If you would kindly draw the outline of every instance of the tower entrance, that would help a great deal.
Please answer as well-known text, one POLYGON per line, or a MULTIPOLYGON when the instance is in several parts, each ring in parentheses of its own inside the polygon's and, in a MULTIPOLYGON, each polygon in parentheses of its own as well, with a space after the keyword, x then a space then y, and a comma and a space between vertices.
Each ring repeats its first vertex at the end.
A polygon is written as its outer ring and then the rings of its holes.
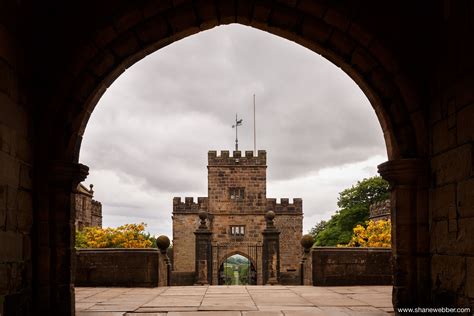
POLYGON ((219 268, 218 275, 218 285, 257 285, 257 272, 254 265, 249 258, 239 254, 235 254, 226 258, 221 264, 219 268))

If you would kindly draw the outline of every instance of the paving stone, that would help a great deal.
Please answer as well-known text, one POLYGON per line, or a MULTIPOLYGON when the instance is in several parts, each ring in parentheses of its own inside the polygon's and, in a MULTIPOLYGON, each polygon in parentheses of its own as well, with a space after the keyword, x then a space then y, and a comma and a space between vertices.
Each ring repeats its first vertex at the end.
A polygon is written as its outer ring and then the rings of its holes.
POLYGON ((124 303, 126 304, 96 304, 86 310, 89 311, 98 311, 123 312, 134 311, 141 305, 139 304, 128 304, 124 303))
POLYGON ((80 312, 76 312, 76 316, 122 316, 126 313, 122 312, 102 312, 92 311, 94 312, 87 311, 84 311, 80 312))
POLYGON ((266 306, 258 306, 259 311, 308 311, 316 313, 316 312, 320 312, 323 310, 319 308, 312 306, 291 306, 273 305, 270 305, 266 306))
POLYGON ((363 302, 359 300, 353 299, 349 297, 335 293, 335 295, 315 296, 309 296, 305 298, 318 307, 323 306, 332 306, 336 307, 349 306, 358 306, 371 305, 366 302, 363 302))
POLYGON ((280 311, 243 311, 242 314, 242 316, 283 316, 283 313, 280 311))
POLYGON ((173 307, 168 306, 166 307, 141 307, 135 310, 135 312, 142 313, 147 313, 145 314, 156 312, 162 312, 181 311, 197 311, 198 307, 197 306, 193 307, 185 306, 179 306, 173 307))
POLYGON ((377 289, 375 287, 369 286, 352 286, 344 287, 346 286, 343 286, 339 287, 327 287, 326 289, 337 293, 344 294, 348 294, 367 293, 378 293, 377 289))
POLYGON ((284 316, 327 315, 384 315, 388 312, 393 312, 391 290, 391 286, 360 286, 328 287, 294 286, 205 286, 194 287, 183 287, 149 288, 76 288, 76 311, 81 312, 126 312, 130 315, 142 315, 146 316, 159 315, 186 315, 234 315, 251 316, 255 315, 284 316))
POLYGON ((314 304, 300 296, 296 294, 289 292, 290 293, 279 294, 281 293, 259 294, 253 294, 252 297, 255 302, 258 306, 263 305, 281 305, 285 306, 289 305, 308 306, 313 306, 314 304))
POLYGON ((126 313, 125 316, 165 316, 168 314, 165 312, 149 313, 138 313, 132 312, 134 313, 126 313))
POLYGON ((170 312, 166 315, 169 316, 241 316, 241 313, 236 311, 218 311, 214 312, 210 311, 206 312, 200 312, 202 311, 198 312, 170 312))
MULTIPOLYGON (((286 316, 328 316, 334 315, 330 312, 322 311, 321 310, 317 311, 297 310, 284 310, 283 313, 286 316)), ((346 316, 346 314, 343 315, 346 316)))
POLYGON ((167 306, 174 307, 178 307, 186 306, 191 307, 196 306, 200 306, 203 296, 199 295, 191 296, 192 295, 187 295, 165 296, 161 295, 147 303, 142 306, 145 307, 162 307, 167 306))
POLYGON ((206 292, 207 288, 203 288, 199 287, 197 288, 193 287, 183 288, 179 287, 181 288, 169 288, 162 292, 160 295, 169 296, 188 295, 204 295, 206 292))
POLYGON ((78 311, 82 311, 87 309, 91 307, 96 304, 93 302, 76 302, 75 307, 77 312, 78 311))
POLYGON ((391 307, 392 305, 392 299, 391 297, 381 293, 377 294, 367 293, 369 294, 352 294, 348 296, 352 298, 359 301, 367 303, 366 304, 366 305, 370 305, 376 307, 391 307))

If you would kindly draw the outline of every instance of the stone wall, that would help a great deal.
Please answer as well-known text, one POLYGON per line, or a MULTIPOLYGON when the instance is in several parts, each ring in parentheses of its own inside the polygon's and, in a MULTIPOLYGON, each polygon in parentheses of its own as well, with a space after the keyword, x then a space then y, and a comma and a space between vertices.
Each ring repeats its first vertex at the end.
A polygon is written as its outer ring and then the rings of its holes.
POLYGON ((302 213, 298 214, 277 214, 275 218, 275 225, 280 231, 280 272, 283 273, 297 274, 303 250, 299 242, 301 240, 303 227, 302 226, 302 213))
POLYGON ((186 213, 181 213, 177 210, 182 206, 184 207, 184 203, 181 203, 179 198, 174 198, 174 209, 172 218, 173 226, 173 255, 172 261, 173 263, 172 271, 187 272, 195 272, 195 237, 194 232, 199 225, 199 220, 197 211, 200 209, 197 203, 188 203, 189 208, 179 210, 186 213), (191 212, 191 208, 195 208, 194 212, 191 212))
POLYGON ((191 286, 195 284, 196 275, 194 271, 192 272, 184 272, 172 271, 170 280, 171 286, 191 286))
POLYGON ((312 249, 313 285, 319 286, 340 285, 392 285, 392 273, 391 264, 392 250, 385 248, 355 248, 317 247, 312 249))
POLYGON ((159 267, 160 254, 157 249, 78 249, 76 252, 76 261, 75 286, 112 286, 135 287, 153 287, 158 286, 159 276, 159 267))
POLYGON ((21 315, 31 313, 32 261, 32 249, 33 197, 33 137, 34 133, 31 113, 32 105, 25 91, 24 68, 24 52, 20 47, 20 36, 17 22, 22 19, 17 15, 20 4, 12 1, 3 1, 0 5, 0 315, 21 315))
POLYGON ((474 10, 473 2, 449 2, 443 8, 443 23, 438 29, 440 36, 436 58, 439 62, 435 64, 433 71, 429 117, 430 129, 431 182, 429 207, 430 211, 430 241, 431 263, 431 284, 434 298, 443 306, 470 306, 474 311, 474 123, 474 42, 464 37, 474 33, 474 25, 472 21, 474 10))
POLYGON ((266 203, 266 151, 260 150, 255 158, 252 151, 245 151, 245 157, 241 157, 241 151, 234 151, 231 158, 228 151, 221 151, 221 155, 217 155, 216 151, 209 151, 208 156, 208 209, 211 214, 241 213, 259 213, 264 214, 266 203), (244 188, 244 197, 241 199, 231 199, 229 189, 231 188, 244 188))
POLYGON ((89 190, 80 183, 74 195, 75 207, 75 225, 76 229, 81 229, 85 227, 102 227, 102 207, 101 203, 93 199, 93 195, 94 193, 92 184, 89 190))
POLYGON ((383 220, 389 220, 390 218, 391 210, 390 201, 388 198, 388 200, 376 202, 370 205, 370 208, 369 219, 374 221, 383 220))

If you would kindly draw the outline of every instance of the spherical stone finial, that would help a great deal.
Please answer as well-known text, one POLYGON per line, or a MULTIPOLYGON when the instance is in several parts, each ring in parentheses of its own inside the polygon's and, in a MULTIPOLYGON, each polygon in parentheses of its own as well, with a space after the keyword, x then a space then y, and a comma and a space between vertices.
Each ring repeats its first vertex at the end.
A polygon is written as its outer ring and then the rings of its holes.
POLYGON ((311 234, 305 234, 307 235, 303 235, 300 242, 304 249, 308 250, 309 249, 313 246, 314 242, 314 238, 313 237, 311 234))
POLYGON ((203 221, 207 219, 208 215, 206 211, 202 210, 200 210, 198 214, 199 217, 201 221, 203 221))
POLYGON ((163 235, 160 235, 156 240, 157 247, 161 250, 165 250, 169 248, 170 244, 170 240, 167 236, 163 235))
POLYGON ((275 212, 273 211, 269 211, 265 214, 265 218, 270 221, 272 221, 275 217, 275 212))

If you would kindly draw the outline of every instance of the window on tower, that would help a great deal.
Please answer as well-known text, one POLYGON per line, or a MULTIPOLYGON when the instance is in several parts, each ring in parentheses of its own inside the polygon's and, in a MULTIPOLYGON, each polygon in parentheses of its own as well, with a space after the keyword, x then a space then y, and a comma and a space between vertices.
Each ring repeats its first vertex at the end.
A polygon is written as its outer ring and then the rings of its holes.
POLYGON ((245 226, 243 225, 240 225, 236 226, 230 226, 230 234, 233 236, 244 236, 245 234, 245 226))
POLYGON ((230 188, 229 191, 230 199, 233 200, 243 200, 244 198, 244 188, 230 188))

